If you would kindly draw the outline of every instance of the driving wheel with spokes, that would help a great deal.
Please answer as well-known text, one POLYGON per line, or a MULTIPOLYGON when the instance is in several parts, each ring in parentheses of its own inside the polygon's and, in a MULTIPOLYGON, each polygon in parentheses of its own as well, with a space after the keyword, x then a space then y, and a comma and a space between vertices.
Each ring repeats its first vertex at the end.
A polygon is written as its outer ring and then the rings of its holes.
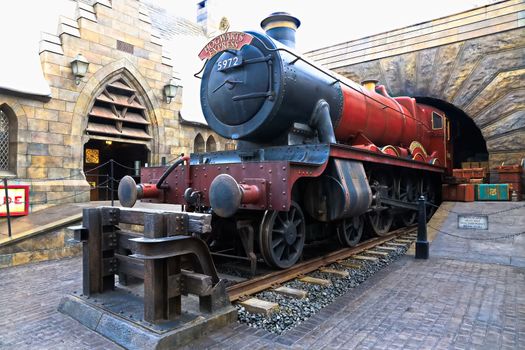
POLYGON ((297 203, 291 201, 290 210, 286 212, 269 210, 265 213, 260 226, 260 238, 259 236, 260 251, 266 263, 271 266, 283 269, 287 268, 295 264, 302 254, 305 240, 305 220, 303 212, 297 203))
POLYGON ((338 239, 342 246, 348 246, 352 247, 356 246, 359 242, 362 236, 364 227, 364 218, 361 216, 357 216, 351 218, 343 219, 340 223, 337 228, 337 233, 338 239))
POLYGON ((383 236, 388 234, 394 220, 394 216, 390 207, 381 205, 381 198, 393 198, 394 188, 391 178, 385 174, 378 174, 371 176, 369 181, 373 197, 372 210, 367 215, 369 224, 373 232, 378 236, 383 236))
MULTIPOLYGON (((409 203, 417 203, 418 194, 418 190, 417 181, 412 177, 408 175, 403 175, 405 176, 401 176, 400 183, 400 190, 399 200, 409 203)), ((401 214, 401 218, 402 222, 405 226, 409 226, 415 223, 417 218, 417 211, 413 210, 406 210, 401 214)))

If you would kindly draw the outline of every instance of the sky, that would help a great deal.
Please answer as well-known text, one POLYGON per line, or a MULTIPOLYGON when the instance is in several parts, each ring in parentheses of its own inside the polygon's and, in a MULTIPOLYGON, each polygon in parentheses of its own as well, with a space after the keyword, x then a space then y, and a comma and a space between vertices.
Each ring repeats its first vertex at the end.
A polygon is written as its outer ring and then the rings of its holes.
MULTIPOLYGON (((296 0, 209 0, 217 18, 228 17, 230 24, 230 30, 260 30, 260 23, 268 14, 278 11, 286 11, 299 18, 303 22, 296 35, 297 51, 304 52, 423 22, 496 2, 495 0, 347 0, 324 0, 318 1, 296 0)), ((38 51, 41 30, 56 35, 59 15, 64 15, 74 19, 75 5, 72 0, 0 0, 0 13, 5 14, 0 21, 0 40, 3 48, 7 48, 0 57, 0 87, 5 87, 20 91, 46 95, 50 95, 50 90, 42 74, 38 51)), ((197 121, 203 121, 202 114, 200 116, 198 81, 191 81, 183 91, 183 108, 193 108, 183 117, 197 121)), ((154 0, 171 13, 195 21, 197 0, 154 0)), ((184 63, 179 66, 192 68, 185 71, 186 82, 193 79, 191 69, 197 71, 201 64, 196 57, 204 43, 186 42, 183 50, 191 64, 184 63)), ((171 52, 181 52, 180 46, 169 48, 171 52)))
MULTIPOLYGON (((230 30, 244 30, 251 29, 260 30, 260 21, 270 13, 278 11, 287 11, 303 22, 296 35, 297 51, 304 52, 390 30, 412 25, 496 2, 492 0, 361 0, 323 0, 319 1, 295 0, 210 0, 214 3, 214 10, 219 13, 218 17, 227 16, 231 25, 230 30)), ((189 0, 157 0, 171 9, 175 9, 180 15, 193 20, 195 16, 195 1, 189 0)))

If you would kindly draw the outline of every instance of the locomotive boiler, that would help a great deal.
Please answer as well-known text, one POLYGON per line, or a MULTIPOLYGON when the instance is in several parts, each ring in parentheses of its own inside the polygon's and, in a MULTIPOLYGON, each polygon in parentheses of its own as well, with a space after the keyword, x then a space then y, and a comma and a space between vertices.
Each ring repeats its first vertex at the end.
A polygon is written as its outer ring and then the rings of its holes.
MULTIPOLYGON (((412 97, 390 97, 385 87, 372 80, 358 84, 323 68, 294 51, 296 30, 300 25, 300 20, 286 13, 278 12, 264 19, 261 24, 265 32, 227 32, 211 40, 199 54, 200 59, 206 60, 201 83, 201 106, 208 125, 218 134, 237 141, 237 150, 194 154, 183 157, 169 167, 142 168, 140 185, 128 178, 120 182, 119 197, 124 206, 132 206, 137 198, 148 201, 182 204, 186 210, 212 211, 214 215, 212 235, 205 238, 215 246, 232 241, 239 241, 242 250, 236 254, 254 263, 260 256, 271 266, 285 268, 292 265, 300 258, 305 242, 335 235, 343 245, 353 246, 359 242, 365 229, 374 235, 386 235, 394 225, 410 225, 416 220, 415 201, 422 194, 431 202, 439 201, 437 189, 444 173, 449 173, 452 165, 449 123, 444 113, 434 107, 418 103, 412 97)), ((222 250, 216 254, 234 255, 222 250)))

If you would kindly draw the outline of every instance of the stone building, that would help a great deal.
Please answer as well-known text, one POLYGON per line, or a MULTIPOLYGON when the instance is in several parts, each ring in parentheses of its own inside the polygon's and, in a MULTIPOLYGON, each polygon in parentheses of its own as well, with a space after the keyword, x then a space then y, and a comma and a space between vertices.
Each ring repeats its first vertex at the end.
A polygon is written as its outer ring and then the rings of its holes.
MULTIPOLYGON (((185 19, 171 16, 148 3, 135 0, 121 0, 79 1, 63 0, 74 8, 74 13, 63 13, 59 20, 57 33, 42 33, 38 55, 46 85, 38 90, 25 89, 0 82, 0 177, 10 177, 9 184, 30 184, 31 211, 62 203, 108 199, 108 165, 102 165, 111 159, 115 159, 115 179, 127 174, 136 175, 134 168, 139 165, 157 165, 171 160, 180 154, 198 151, 223 149, 231 146, 200 121, 188 120, 181 113, 183 88, 178 87, 176 96, 169 102, 163 91, 170 81, 175 88, 174 72, 184 70, 183 66, 176 67, 170 54, 164 46, 170 40, 176 43, 176 36, 186 36, 203 45, 207 40, 202 27, 185 19), (84 76, 75 76, 71 67, 74 60, 89 62, 88 71, 84 76), (163 33, 172 33, 168 38, 163 37, 163 33)), ((17 66, 11 69, 25 69, 17 66)))
POLYGON ((491 166, 499 165, 503 162, 518 164, 525 158, 525 0, 507 0, 437 19, 311 51, 307 55, 316 61, 357 82, 367 79, 377 79, 394 96, 413 96, 421 102, 433 105, 444 110, 454 124, 457 137, 454 144, 456 167, 463 161, 489 160, 491 166))

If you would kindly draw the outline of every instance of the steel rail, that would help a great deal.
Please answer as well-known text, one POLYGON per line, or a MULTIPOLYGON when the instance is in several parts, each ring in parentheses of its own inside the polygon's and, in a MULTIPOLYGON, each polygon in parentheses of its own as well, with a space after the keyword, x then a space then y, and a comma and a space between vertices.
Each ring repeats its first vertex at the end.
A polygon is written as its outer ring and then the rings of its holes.
POLYGON ((350 257, 396 238, 402 235, 416 231, 417 226, 411 226, 398 229, 386 236, 373 238, 354 247, 350 248, 344 248, 330 253, 326 255, 303 262, 297 264, 288 269, 277 271, 242 282, 231 286, 226 289, 231 302, 235 301, 245 296, 254 294, 269 288, 277 284, 284 283, 297 277, 314 271, 322 267, 350 257))

